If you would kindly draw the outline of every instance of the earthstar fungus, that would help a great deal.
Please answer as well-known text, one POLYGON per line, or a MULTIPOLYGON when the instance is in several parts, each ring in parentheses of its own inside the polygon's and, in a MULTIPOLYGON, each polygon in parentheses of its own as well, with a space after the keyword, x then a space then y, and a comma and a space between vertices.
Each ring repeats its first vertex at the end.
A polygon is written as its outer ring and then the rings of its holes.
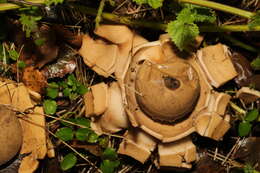
POLYGON ((86 113, 86 117, 93 117, 92 127, 98 133, 114 133, 127 128, 127 130, 124 135, 124 139, 120 145, 118 152, 122 154, 128 155, 143 163, 147 160, 156 147, 158 147, 158 160, 160 166, 169 166, 191 168, 191 162, 195 161, 196 157, 196 148, 189 136, 191 133, 196 132, 203 136, 211 138, 219 141, 230 127, 229 121, 230 117, 225 112, 230 96, 224 93, 218 92, 214 90, 235 77, 237 73, 230 59, 230 53, 227 47, 221 44, 214 45, 203 48, 196 53, 191 55, 185 59, 179 57, 178 53, 170 41, 168 35, 161 35, 158 41, 149 42, 126 27, 121 25, 101 25, 95 32, 98 37, 96 40, 87 35, 83 36, 83 42, 79 52, 86 64, 100 75, 107 77, 112 76, 116 81, 107 84, 101 83, 91 86, 91 90, 85 95, 86 113))

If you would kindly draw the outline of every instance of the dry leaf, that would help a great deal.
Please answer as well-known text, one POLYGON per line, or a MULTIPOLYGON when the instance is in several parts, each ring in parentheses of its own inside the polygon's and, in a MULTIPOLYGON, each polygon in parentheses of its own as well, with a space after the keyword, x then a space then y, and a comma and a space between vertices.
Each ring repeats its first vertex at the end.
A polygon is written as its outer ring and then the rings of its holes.
POLYGON ((27 153, 31 153, 31 154, 24 158, 21 163, 19 170, 19 173, 30 173, 34 172, 37 168, 39 163, 38 159, 43 159, 47 153, 46 140, 45 119, 43 109, 42 107, 37 107, 34 109, 34 113, 28 114, 22 118, 20 120, 23 130, 23 142, 22 147, 20 153, 22 154, 27 153))
POLYGON ((44 89, 47 85, 47 81, 45 77, 39 70, 34 68, 35 67, 26 67, 24 70, 22 78, 22 80, 26 86, 27 87, 32 90, 39 93, 43 93, 44 91, 44 89))

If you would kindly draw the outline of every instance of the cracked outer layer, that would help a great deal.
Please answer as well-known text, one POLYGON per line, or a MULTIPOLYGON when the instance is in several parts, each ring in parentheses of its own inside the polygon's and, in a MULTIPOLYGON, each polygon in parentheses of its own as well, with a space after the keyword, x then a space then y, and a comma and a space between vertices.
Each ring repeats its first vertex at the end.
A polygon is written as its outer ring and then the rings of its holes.
MULTIPOLYGON (((130 56, 124 56, 125 67, 115 61, 115 66, 123 67, 119 74, 109 69, 105 72, 113 72, 118 80, 118 88, 114 94, 108 92, 110 96, 106 99, 99 91, 91 90, 90 94, 86 96, 89 108, 85 110, 87 116, 91 116, 92 108, 101 104, 95 103, 95 99, 100 99, 109 100, 107 106, 104 104, 101 105, 106 111, 94 120, 92 124, 102 128, 94 129, 111 133, 117 132, 124 128, 128 128, 123 141, 120 145, 118 153, 130 156, 143 163, 148 159, 152 152, 157 148, 158 150, 158 160, 159 166, 182 167, 191 168, 191 164, 196 158, 196 147, 188 136, 193 132, 196 132, 203 136, 211 138, 219 141, 230 127, 229 121, 230 117, 225 111, 231 96, 224 93, 219 93, 213 90, 212 86, 218 87, 230 80, 236 75, 235 71, 230 60, 228 49, 223 45, 217 45, 201 49, 200 53, 195 54, 185 59, 179 57, 177 52, 169 42, 170 38, 166 35, 161 36, 159 41, 149 42, 134 35, 130 56), (124 110, 131 124, 119 122, 125 119, 124 110), (114 121, 119 118, 120 121, 114 121)), ((100 27, 103 32, 102 37, 109 35, 111 26, 100 27)), ((111 31, 114 38, 118 38, 117 31, 111 31)), ((108 90, 112 89, 113 85, 108 85, 108 90)), ((92 56, 85 56, 87 60, 92 56)), ((103 58, 107 58, 106 52, 103 58)), ((86 53, 92 50, 85 50, 86 53)), ((122 48, 121 44, 118 48, 122 48)))
MULTIPOLYGON (((125 87, 126 99, 127 104, 126 109, 131 124, 135 127, 139 127, 143 130, 164 143, 178 140, 187 136, 200 128, 195 120, 205 111, 210 113, 215 111, 211 107, 215 105, 217 109, 225 108, 228 102, 219 103, 219 99, 214 94, 213 89, 209 83, 207 76, 203 71, 196 58, 192 56, 185 60, 169 54, 171 50, 162 50, 162 47, 157 41, 158 45, 146 46, 145 44, 135 53, 124 81, 127 87, 125 87), (170 99, 175 97, 177 101, 175 109, 171 109, 174 104, 175 99, 169 100, 167 98, 167 93, 170 99), (158 50, 163 53, 153 54, 149 52, 158 52, 158 50), (173 71, 178 68, 178 73, 173 71), (177 95, 172 94, 178 91, 177 95), (166 52, 168 51, 167 54, 171 56, 166 56, 166 52), (214 98, 211 102, 210 98, 214 98), (182 105, 178 103, 182 101, 182 105), (173 68, 168 68, 172 66, 173 68)), ((211 137, 214 134, 210 133, 205 136, 211 137)), ((225 96, 227 101, 229 97, 225 96)), ((224 116, 222 112, 220 116, 224 116)))

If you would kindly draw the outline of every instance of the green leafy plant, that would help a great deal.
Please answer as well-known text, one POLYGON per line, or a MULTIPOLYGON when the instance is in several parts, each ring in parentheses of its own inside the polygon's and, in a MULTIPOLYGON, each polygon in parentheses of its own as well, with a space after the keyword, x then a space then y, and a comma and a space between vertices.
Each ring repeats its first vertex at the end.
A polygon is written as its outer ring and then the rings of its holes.
POLYGON ((248 25, 250 29, 254 29, 255 27, 260 26, 260 11, 257 11, 257 12, 251 19, 250 23, 248 25))
POLYGON ((46 90, 47 95, 46 93, 46 95, 51 98, 54 99, 58 96, 58 92, 59 92, 58 88, 54 88, 48 87, 46 90))
POLYGON ((76 132, 75 136, 76 134, 76 139, 80 141, 87 141, 88 138, 90 133, 91 133, 91 130, 87 128, 79 128, 76 132))
POLYGON ((92 130, 91 129, 90 124, 90 120, 86 118, 82 117, 78 117, 80 118, 74 118, 64 119, 67 121, 61 120, 63 125, 67 126, 65 127, 63 127, 57 130, 56 134, 58 138, 65 141, 69 141, 74 139, 74 133, 75 135, 75 139, 80 141, 85 142, 83 141, 90 143, 95 143, 99 141, 99 135, 98 135, 92 130), (69 123, 70 122, 72 123, 69 123))
POLYGON ((116 168, 120 165, 120 161, 118 160, 118 156, 115 150, 116 149, 110 148, 106 148, 103 153, 101 157, 102 157, 102 162, 100 168, 101 169, 103 173, 114 173, 116 168))
POLYGON ((34 40, 34 42, 37 46, 41 46, 45 43, 46 39, 44 38, 38 38, 34 40))
POLYGON ((44 101, 43 105, 45 113, 48 114, 53 114, 55 113, 57 108, 57 104, 55 100, 58 96, 59 94, 59 92, 63 92, 63 94, 65 97, 69 97, 70 100, 74 100, 75 99, 80 95, 81 95, 85 94, 88 90, 84 85, 77 81, 77 80, 73 74, 70 74, 65 81, 59 82, 58 83, 54 82, 49 83, 47 88, 46 89, 46 95, 48 98, 48 99, 44 101))
POLYGON ((201 22, 214 23, 216 19, 216 17, 214 13, 211 9, 203 7, 201 7, 193 5, 185 5, 185 6, 178 14, 176 20, 169 23, 168 23, 166 31, 168 32, 172 40, 180 50, 182 50, 186 49, 191 42, 195 40, 195 37, 199 35, 199 28, 197 24, 195 24, 201 22))
POLYGON ((18 61, 17 63, 19 64, 17 64, 20 69, 22 69, 26 67, 26 63, 23 61, 18 61))
POLYGON ((40 19, 41 20, 42 17, 41 16, 37 16, 29 15, 23 13, 22 15, 21 13, 21 16, 19 20, 21 22, 23 30, 25 31, 26 35, 26 37, 30 37, 32 31, 35 31, 37 28, 37 23, 40 19))
POLYGON ((251 62, 251 65, 254 69, 259 70, 260 70, 260 57, 259 56, 251 62))
POLYGON ((246 164, 244 168, 243 169, 244 173, 260 173, 260 172, 254 169, 250 164, 246 164))
POLYGON ((48 6, 61 4, 65 1, 63 0, 45 0, 45 4, 48 6))
POLYGON ((74 133, 72 129, 68 127, 64 127, 59 129, 58 129, 55 134, 58 138, 64 141, 69 141, 73 139, 74 135, 74 133))
POLYGON ((66 155, 63 159, 60 165, 62 170, 65 171, 71 169, 77 162, 77 157, 72 153, 70 153, 66 155))
MULTIPOLYGON (((69 141, 74 140, 82 142, 92 143, 96 143, 96 145, 100 145, 102 147, 107 147, 108 143, 108 138, 106 137, 100 136, 98 135, 91 129, 90 124, 90 120, 84 117, 80 117, 78 118, 74 118, 62 119, 61 122, 65 127, 62 127, 57 130, 55 134, 58 138, 64 141, 69 141)), ((103 154, 102 158, 107 161, 104 162, 102 167, 108 171, 112 171, 119 165, 119 161, 117 160, 117 156, 116 152, 112 149, 106 149, 103 154)), ((72 162, 73 164, 66 163, 68 159, 69 161, 73 156, 70 155, 69 158, 64 157, 64 159, 61 164, 62 171, 63 170, 67 170, 73 167, 76 163, 72 162)), ((75 160, 75 158, 72 159, 75 160)))
POLYGON ((66 80, 58 83, 62 91, 64 96, 67 97, 68 97, 72 100, 74 100, 79 95, 81 95, 85 94, 88 90, 84 85, 77 81, 77 80, 73 74, 70 74, 66 80))
POLYGON ((15 50, 9 50, 8 53, 9 54, 9 58, 10 58, 15 61, 18 59, 19 55, 19 53, 15 50))
POLYGON ((245 116, 242 121, 241 123, 240 121, 238 128, 238 132, 239 136, 243 137, 248 135, 250 133, 252 126, 252 122, 256 120, 258 118, 259 114, 258 110, 256 109, 252 109, 254 110, 249 111, 245 116))
POLYGON ((57 105, 56 101, 52 100, 45 100, 43 103, 43 107, 46 114, 48 114, 52 115, 56 113, 57 105))
POLYGON ((138 4, 149 4, 152 8, 156 9, 162 6, 163 4, 163 0, 132 0, 138 4))
POLYGON ((84 117, 79 117, 74 120, 76 124, 77 124, 81 126, 86 128, 90 128, 90 120, 84 117))

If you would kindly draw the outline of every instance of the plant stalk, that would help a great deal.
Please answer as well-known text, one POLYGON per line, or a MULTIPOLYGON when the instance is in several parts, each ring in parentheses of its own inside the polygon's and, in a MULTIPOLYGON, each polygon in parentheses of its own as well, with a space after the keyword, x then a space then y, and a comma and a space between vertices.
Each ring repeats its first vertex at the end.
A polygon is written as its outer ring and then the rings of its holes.
POLYGON ((28 0, 24 1, 21 1, 20 0, 20 4, 19 4, 13 3, 0 3, 0 11, 14 10, 15 9, 21 8, 21 5, 19 5, 23 3, 24 3, 24 5, 30 6, 34 4, 36 5, 43 4, 44 4, 45 0, 28 0))
POLYGON ((253 28, 249 28, 248 25, 222 25, 218 26, 214 25, 203 25, 198 28, 200 28, 200 32, 238 32, 255 31, 260 31, 260 26, 257 26, 253 28))
POLYGON ((246 111, 235 104, 234 102, 230 101, 229 104, 235 111, 243 115, 247 114, 246 113, 246 111))
POLYGON ((99 6, 95 20, 95 28, 97 28, 98 27, 100 22, 101 22, 102 18, 101 15, 102 15, 105 4, 105 0, 101 0, 99 6))
POLYGON ((230 13, 232 14, 242 16, 240 17, 250 18, 255 15, 255 13, 244 10, 237 8, 222 4, 215 2, 204 0, 178 0, 178 2, 184 3, 188 3, 192 4, 206 7, 225 12, 230 13))
MULTIPOLYGON (((132 27, 137 27, 150 28, 158 30, 166 30, 167 24, 143 20, 131 20, 129 17, 119 16, 111 13, 103 12, 101 16, 103 18, 110 21, 117 23, 124 24, 128 25, 132 27)), ((200 32, 236 32, 255 31, 260 31, 260 26, 255 27, 252 29, 248 29, 250 28, 246 25, 223 25, 219 26, 213 25, 204 25, 200 26, 200 32)), ((81 12, 88 15, 95 16, 97 15, 97 11, 96 9, 80 5, 72 4, 76 8, 81 12)))
POLYGON ((249 51, 253 52, 260 53, 260 51, 252 46, 241 41, 240 41, 233 37, 227 34, 223 33, 224 34, 220 34, 220 38, 221 37, 226 40, 232 43, 232 45, 234 45, 242 48, 249 51))
POLYGON ((3 11, 16 9, 20 8, 20 6, 15 4, 9 3, 1 3, 0 6, 0 11, 3 11))

